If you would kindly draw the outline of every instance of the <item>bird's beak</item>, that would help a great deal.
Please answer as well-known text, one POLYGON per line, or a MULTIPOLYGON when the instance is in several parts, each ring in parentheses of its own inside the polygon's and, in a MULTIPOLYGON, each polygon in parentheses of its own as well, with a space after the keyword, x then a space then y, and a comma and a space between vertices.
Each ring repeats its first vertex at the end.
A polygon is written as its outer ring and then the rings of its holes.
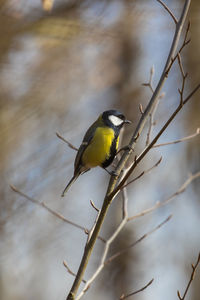
POLYGON ((125 120, 124 123, 131 124, 132 122, 128 120, 125 120))

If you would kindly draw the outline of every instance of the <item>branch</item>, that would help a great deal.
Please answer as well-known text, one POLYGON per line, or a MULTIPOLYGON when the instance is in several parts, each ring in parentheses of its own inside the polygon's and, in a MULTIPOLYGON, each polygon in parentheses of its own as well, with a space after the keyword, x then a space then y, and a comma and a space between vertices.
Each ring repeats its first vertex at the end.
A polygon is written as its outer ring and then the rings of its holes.
POLYGON ((99 213, 100 210, 97 208, 92 200, 90 200, 90 203, 93 208, 99 213))
POLYGON ((145 210, 140 213, 137 214, 128 218, 128 221, 130 221, 142 216, 143 216, 152 212, 158 208, 166 205, 170 202, 177 196, 184 192, 187 187, 191 182, 200 177, 200 172, 198 172, 195 174, 190 176, 177 191, 164 201, 162 202, 158 202, 153 206, 152 207, 145 210))
POLYGON ((191 265, 192 269, 192 272, 188 283, 183 296, 181 297, 179 290, 177 292, 178 297, 180 300, 184 300, 187 294, 191 284, 194 279, 196 270, 200 262, 200 253, 199 253, 196 264, 194 266, 193 264, 191 265))
POLYGON ((174 144, 186 141, 191 139, 199 135, 200 133, 200 128, 197 128, 196 132, 190 135, 179 139, 174 141, 164 143, 160 144, 156 144, 152 147, 155 148, 168 145, 174 144))
POLYGON ((178 56, 189 42, 190 42, 190 39, 187 40, 187 37, 189 32, 190 26, 190 22, 188 22, 187 28, 185 34, 182 45, 175 56, 173 57, 172 58, 168 68, 166 71, 166 76, 168 76, 169 71, 170 71, 173 64, 178 57, 178 56))
MULTIPOLYGON (((48 211, 49 213, 63 221, 75 227, 80 229, 86 233, 88 236, 89 230, 86 228, 85 228, 82 226, 67 219, 61 214, 55 211, 51 208, 44 202, 41 202, 35 199, 30 197, 16 188, 14 185, 10 185, 10 188, 15 192, 25 198, 29 201, 37 205, 38 205, 48 211)), ((98 239, 99 239, 104 242, 106 241, 101 237, 99 235, 98 239)))
MULTIPOLYGON (((63 261, 63 264, 67 270, 70 275, 75 276, 77 275, 72 271, 71 270, 68 266, 66 262, 67 261, 63 261)), ((82 282, 85 283, 86 283, 86 280, 82 279, 82 282)))
MULTIPOLYGON (((108 264, 115 259, 125 253, 131 248, 135 246, 147 237, 163 226, 165 224, 172 218, 172 215, 169 215, 166 219, 150 231, 145 234, 137 240, 125 248, 120 251, 118 251, 118 252, 114 254, 105 261, 105 264, 108 264)), ((129 217, 128 220, 129 222, 129 217)))
POLYGON ((120 300, 122 300, 134 295, 140 292, 141 292, 151 285, 153 283, 154 279, 151 279, 146 285, 138 290, 127 295, 122 294, 120 298, 120 300))
MULTIPOLYGON (((146 143, 146 147, 149 144, 150 138, 151 133, 154 125, 155 124, 154 121, 154 116, 155 112, 157 109, 159 101, 157 101, 157 103, 154 107, 152 111, 149 115, 149 127, 147 132, 146 143)), ((152 94, 154 93, 153 82, 152 83, 153 79, 153 77, 155 70, 153 65, 150 70, 150 77, 148 83, 143 83, 143 86, 149 87, 150 91, 151 89, 152 94)))
POLYGON ((178 21, 172 12, 167 6, 167 5, 160 0, 157 0, 166 10, 170 15, 175 23, 176 25, 178 22, 178 21))
POLYGON ((66 143, 67 143, 68 146, 72 149, 76 151, 78 151, 78 148, 77 148, 63 137, 58 133, 56 132, 57 137, 66 143))
POLYGON ((153 77, 155 70, 154 66, 152 66, 150 70, 150 74, 149 81, 147 83, 143 83, 142 85, 148 87, 149 87, 150 91, 151 89, 152 95, 154 92, 153 84, 152 80, 153 82, 153 77))
POLYGON ((145 170, 142 172, 136 177, 127 183, 122 187, 122 190, 130 184, 134 182, 140 178, 144 175, 148 173, 153 169, 158 166, 161 162, 162 161, 162 157, 160 157, 160 158, 153 166, 146 170, 145 170))

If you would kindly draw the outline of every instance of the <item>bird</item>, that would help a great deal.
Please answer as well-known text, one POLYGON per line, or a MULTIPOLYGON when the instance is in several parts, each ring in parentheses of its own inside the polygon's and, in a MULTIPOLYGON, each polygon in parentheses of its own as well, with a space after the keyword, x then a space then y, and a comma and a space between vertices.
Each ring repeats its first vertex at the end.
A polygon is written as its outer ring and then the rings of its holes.
POLYGON ((99 166, 105 169, 109 174, 110 172, 106 169, 113 161, 118 149, 119 139, 120 132, 124 124, 132 122, 127 120, 124 115, 120 112, 116 110, 112 109, 113 110, 108 110, 101 113, 97 120, 91 125, 87 131, 79 148, 75 159, 74 166, 74 175, 68 183, 63 192, 61 196, 64 197, 67 191, 80 175, 88 171, 92 168, 99 166))

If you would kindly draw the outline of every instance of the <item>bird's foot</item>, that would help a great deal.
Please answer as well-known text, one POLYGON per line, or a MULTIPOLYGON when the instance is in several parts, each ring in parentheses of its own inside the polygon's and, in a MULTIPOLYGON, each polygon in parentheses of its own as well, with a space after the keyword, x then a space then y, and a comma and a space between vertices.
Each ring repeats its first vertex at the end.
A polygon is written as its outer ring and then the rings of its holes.
POLYGON ((117 177, 119 175, 114 171, 110 171, 106 169, 103 169, 111 176, 117 177))

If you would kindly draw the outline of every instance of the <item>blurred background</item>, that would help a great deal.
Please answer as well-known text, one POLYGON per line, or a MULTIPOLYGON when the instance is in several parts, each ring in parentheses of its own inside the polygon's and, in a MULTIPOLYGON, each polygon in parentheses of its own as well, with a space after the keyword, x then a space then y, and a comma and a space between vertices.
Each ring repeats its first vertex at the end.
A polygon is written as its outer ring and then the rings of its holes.
MULTIPOLYGON (((128 141, 140 117, 139 103, 145 107, 151 96, 151 90, 141 84, 148 81, 150 68, 154 65, 155 72, 153 82, 155 87, 165 63, 174 32, 173 20, 156 0, 131 1, 127 0, 99 1, 68 1, 58 0, 41 2, 37 0, 1 0, 0 5, 0 130, 1 138, 0 161, 1 186, 0 219, 0 300, 65 299, 74 279, 61 263, 65 260, 73 271, 77 271, 87 237, 83 231, 51 215, 47 211, 10 190, 9 183, 30 196, 47 204, 70 220, 87 228, 91 227, 97 214, 88 201, 93 200, 97 208, 101 206, 109 178, 108 174, 100 168, 94 169, 78 179, 64 199, 59 196, 73 173, 73 163, 76 153, 55 136, 57 131, 78 148, 86 130, 102 111, 113 108, 119 109, 133 122, 131 126, 126 127, 123 144, 128 141)), ((88 299, 118 299, 122 293, 129 293, 143 286, 153 277, 155 281, 147 290, 129 299, 177 299, 177 289, 183 292, 191 272, 190 264, 194 263, 200 249, 200 219, 199 178, 174 201, 150 214, 129 223, 112 246, 110 254, 120 250, 154 227, 172 213, 173 219, 138 245, 106 267, 83 298, 88 299)), ((128 188, 129 214, 133 215, 167 198, 178 189, 191 173, 200 171, 200 147, 199 136, 187 142, 159 148, 151 151, 133 176, 152 166, 162 155, 162 163, 128 188)), ((191 42, 183 53, 184 68, 189 73, 185 95, 199 82, 200 54, 200 1, 193 0, 190 8, 189 17, 191 21, 191 42)), ((197 93, 178 115, 159 141, 166 142, 194 133, 199 125, 199 93, 197 93)), ((177 90, 181 85, 180 71, 175 63, 164 87, 165 97, 161 99, 156 116, 155 134, 178 104, 179 98, 177 90)), ((121 197, 111 207, 101 233, 107 239, 121 220, 121 197)), ((97 267, 103 248, 102 242, 98 240, 84 278, 88 279, 97 267)), ((200 271, 196 277, 189 292, 191 300, 199 300, 200 288, 200 271)), ((164 1, 179 17, 184 0, 164 1)), ((147 127, 137 146, 136 155, 144 147, 147 127)))

